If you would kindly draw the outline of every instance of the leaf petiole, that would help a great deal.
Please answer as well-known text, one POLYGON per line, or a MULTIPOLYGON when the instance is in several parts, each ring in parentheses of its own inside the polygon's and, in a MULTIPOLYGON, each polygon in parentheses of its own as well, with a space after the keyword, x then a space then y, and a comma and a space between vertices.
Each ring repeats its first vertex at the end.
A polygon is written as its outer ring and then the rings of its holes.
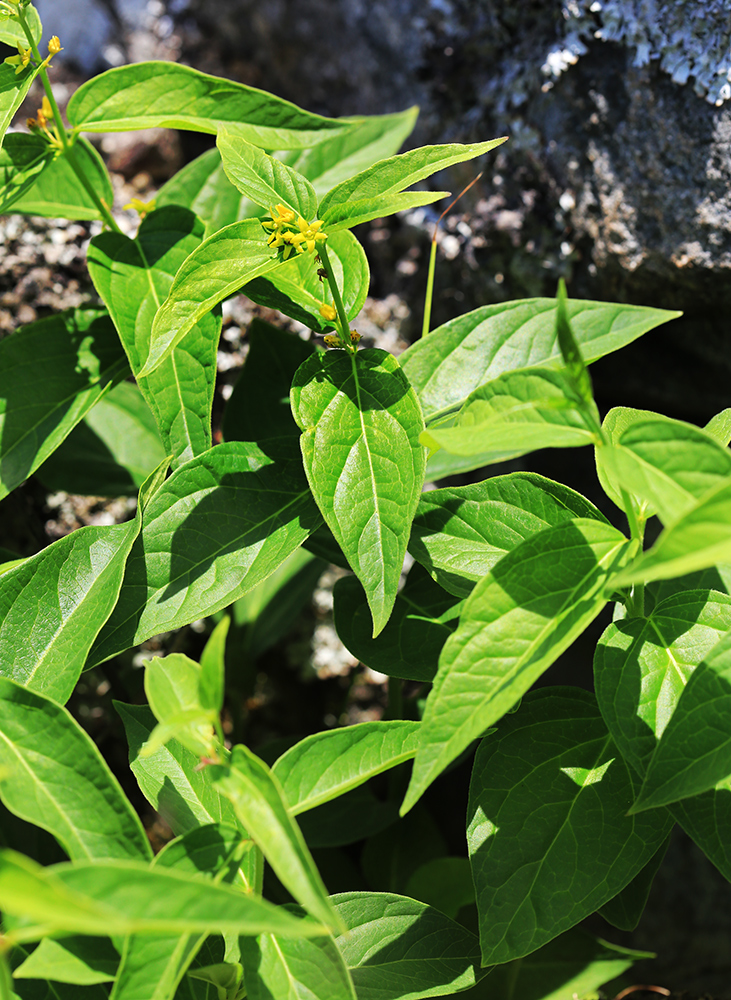
POLYGON ((351 354, 355 354, 357 350, 356 346, 351 342, 349 322, 327 251, 324 243, 317 249, 327 275, 327 279, 333 298, 338 317, 339 330, 341 346, 351 354))

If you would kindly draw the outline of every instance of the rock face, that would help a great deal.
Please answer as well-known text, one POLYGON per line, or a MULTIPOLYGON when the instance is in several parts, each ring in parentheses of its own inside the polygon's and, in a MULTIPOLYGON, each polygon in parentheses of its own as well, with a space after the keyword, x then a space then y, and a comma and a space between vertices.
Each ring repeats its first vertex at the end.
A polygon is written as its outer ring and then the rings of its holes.
MULTIPOLYGON (((438 321, 460 309, 501 298, 554 293, 558 276, 566 277, 573 294, 682 308, 690 319, 662 337, 713 362, 718 381, 703 389, 707 406, 725 406, 729 355, 726 318, 731 300, 731 102, 726 102, 731 61, 731 4, 726 0, 688 0, 680 8, 671 0, 642 3, 637 0, 527 0, 518 4, 505 0, 305 0, 221 0, 214 6, 203 0, 189 0, 201 36, 186 54, 209 70, 230 72, 325 114, 377 113, 417 103, 423 108, 414 142, 470 140, 509 133, 511 141, 489 160, 481 200, 466 209, 453 235, 462 253, 441 265, 442 299, 435 307, 438 321)), ((668 384, 655 402, 658 406, 678 396, 677 385, 668 384)), ((462 172, 453 183, 455 191, 473 175, 462 172)))

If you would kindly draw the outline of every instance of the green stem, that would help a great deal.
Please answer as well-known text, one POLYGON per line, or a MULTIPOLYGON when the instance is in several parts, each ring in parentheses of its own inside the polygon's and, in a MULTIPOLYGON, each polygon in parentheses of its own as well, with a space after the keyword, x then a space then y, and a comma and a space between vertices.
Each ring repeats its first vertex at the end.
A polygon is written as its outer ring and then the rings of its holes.
MULTIPOLYGON (((637 540, 641 551, 643 546, 645 525, 645 520, 638 517, 631 499, 626 490, 622 487, 620 491, 632 538, 637 540)), ((633 585, 626 605, 629 617, 645 617, 644 602, 644 584, 639 583, 633 585)))
POLYGON ((18 14, 19 20, 24 31, 37 66, 41 67, 38 74, 51 107, 57 133, 63 152, 76 176, 96 206, 108 227, 118 233, 122 233, 113 216, 109 208, 99 196, 82 168, 75 157, 75 153, 62 119, 59 107, 55 99, 48 75, 37 45, 21 9, 18 14))
POLYGON ((332 267, 324 242, 317 250, 323 263, 327 276, 328 283, 332 294, 338 317, 341 346, 352 354, 356 353, 357 348, 351 343, 349 323, 332 267))
POLYGON ((0 955, 0 1000, 11 1000, 14 995, 12 973, 4 950, 0 955))
POLYGON ((430 254, 426 292, 425 297, 424 312, 422 328, 422 337, 426 336, 429 332, 431 316, 435 271, 435 267, 437 246, 436 233, 435 238, 432 240, 430 254))
POLYGON ((252 849, 254 852, 254 878, 252 888, 255 895, 261 897, 263 893, 264 863, 264 857, 260 848, 256 844, 252 849))

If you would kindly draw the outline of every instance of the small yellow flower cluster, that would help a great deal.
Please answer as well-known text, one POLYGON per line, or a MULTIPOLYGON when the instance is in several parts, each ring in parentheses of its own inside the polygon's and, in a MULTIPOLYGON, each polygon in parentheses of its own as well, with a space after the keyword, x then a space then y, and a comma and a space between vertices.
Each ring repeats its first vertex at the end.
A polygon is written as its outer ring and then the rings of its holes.
POLYGON ((337 311, 334 306, 323 302, 319 309, 320 314, 325 320, 330 322, 335 320, 337 316, 337 311))
MULTIPOLYGON (((327 347, 345 347, 347 342, 343 342, 342 338, 336 334, 329 334, 324 336, 324 342, 327 347)), ((350 329, 350 343, 354 346, 360 342, 362 336, 355 330, 350 329)))
POLYGON ((262 221, 263 228, 270 234, 267 241, 268 245, 274 248, 283 248, 283 256, 286 260, 293 251, 300 254, 306 252, 315 252, 317 242, 325 242, 327 237, 326 233, 321 232, 322 220, 316 220, 310 223, 282 204, 278 204, 270 208, 271 218, 262 221))
POLYGON ((149 213, 155 210, 156 206, 156 202, 155 199, 145 202, 138 198, 133 197, 130 202, 124 205, 122 209, 136 211, 142 220, 148 212, 149 213))
MULTIPOLYGON (((15 66, 15 72, 17 76, 20 73, 31 63, 32 55, 32 50, 24 48, 19 42, 17 46, 18 50, 17 55, 7 57, 4 61, 7 64, 15 66)), ((62 49, 58 36, 53 36, 48 43, 48 54, 41 64, 41 68, 47 67, 50 63, 54 55, 58 54, 62 49)), ((0 9, 0 18, 12 16, 8 13, 4 13, 6 4, 10 0, 0 0, 0 4, 4 4, 0 9)))
POLYGON ((4 61, 6 64, 15 66, 15 74, 17 75, 23 71, 29 64, 32 56, 31 48, 25 49, 19 42, 17 46, 18 50, 17 55, 7 57, 4 61))
POLYGON ((32 132, 39 133, 43 133, 45 138, 53 145, 60 149, 61 145, 60 141, 56 133, 49 128, 49 122, 52 122, 53 116, 53 111, 47 96, 43 96, 41 107, 36 110, 36 117, 28 118, 26 122, 27 126, 32 132))

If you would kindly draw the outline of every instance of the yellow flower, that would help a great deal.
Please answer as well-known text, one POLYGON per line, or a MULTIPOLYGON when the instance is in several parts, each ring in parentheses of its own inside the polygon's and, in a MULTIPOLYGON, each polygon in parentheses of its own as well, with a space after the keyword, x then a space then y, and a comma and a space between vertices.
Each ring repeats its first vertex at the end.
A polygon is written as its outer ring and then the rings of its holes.
POLYGON ((47 96, 43 96, 41 108, 37 109, 36 116, 37 114, 37 125, 46 130, 48 124, 48 120, 52 118, 53 114, 51 106, 47 96))
POLYGON ((18 42, 18 55, 8 57, 3 61, 7 64, 14 65, 16 76, 20 73, 29 65, 32 53, 30 48, 25 50, 18 42))
POLYGON ((48 52, 49 56, 53 56, 57 54, 61 51, 63 47, 61 46, 59 37, 54 35, 50 40, 48 44, 48 52))
POLYGON ((153 198, 151 201, 145 202, 138 198, 133 197, 130 202, 123 206, 123 210, 132 210, 137 211, 141 218, 144 218, 146 214, 155 210, 156 204, 155 200, 153 198))
POLYGON ((275 230, 280 229, 285 225, 292 224, 295 219, 295 212, 281 204, 270 206, 271 220, 262 222, 263 227, 266 229, 275 230))
POLYGON ((337 313, 336 309, 331 305, 324 303, 319 308, 320 315, 327 321, 332 321, 336 319, 337 313))
POLYGON ((317 242, 323 242, 327 239, 327 235, 320 231, 323 224, 322 220, 316 220, 312 223, 308 223, 300 216, 297 220, 297 225, 300 231, 299 233, 293 235, 292 241, 299 253, 304 252, 303 242, 308 252, 314 252, 315 248, 317 242))

